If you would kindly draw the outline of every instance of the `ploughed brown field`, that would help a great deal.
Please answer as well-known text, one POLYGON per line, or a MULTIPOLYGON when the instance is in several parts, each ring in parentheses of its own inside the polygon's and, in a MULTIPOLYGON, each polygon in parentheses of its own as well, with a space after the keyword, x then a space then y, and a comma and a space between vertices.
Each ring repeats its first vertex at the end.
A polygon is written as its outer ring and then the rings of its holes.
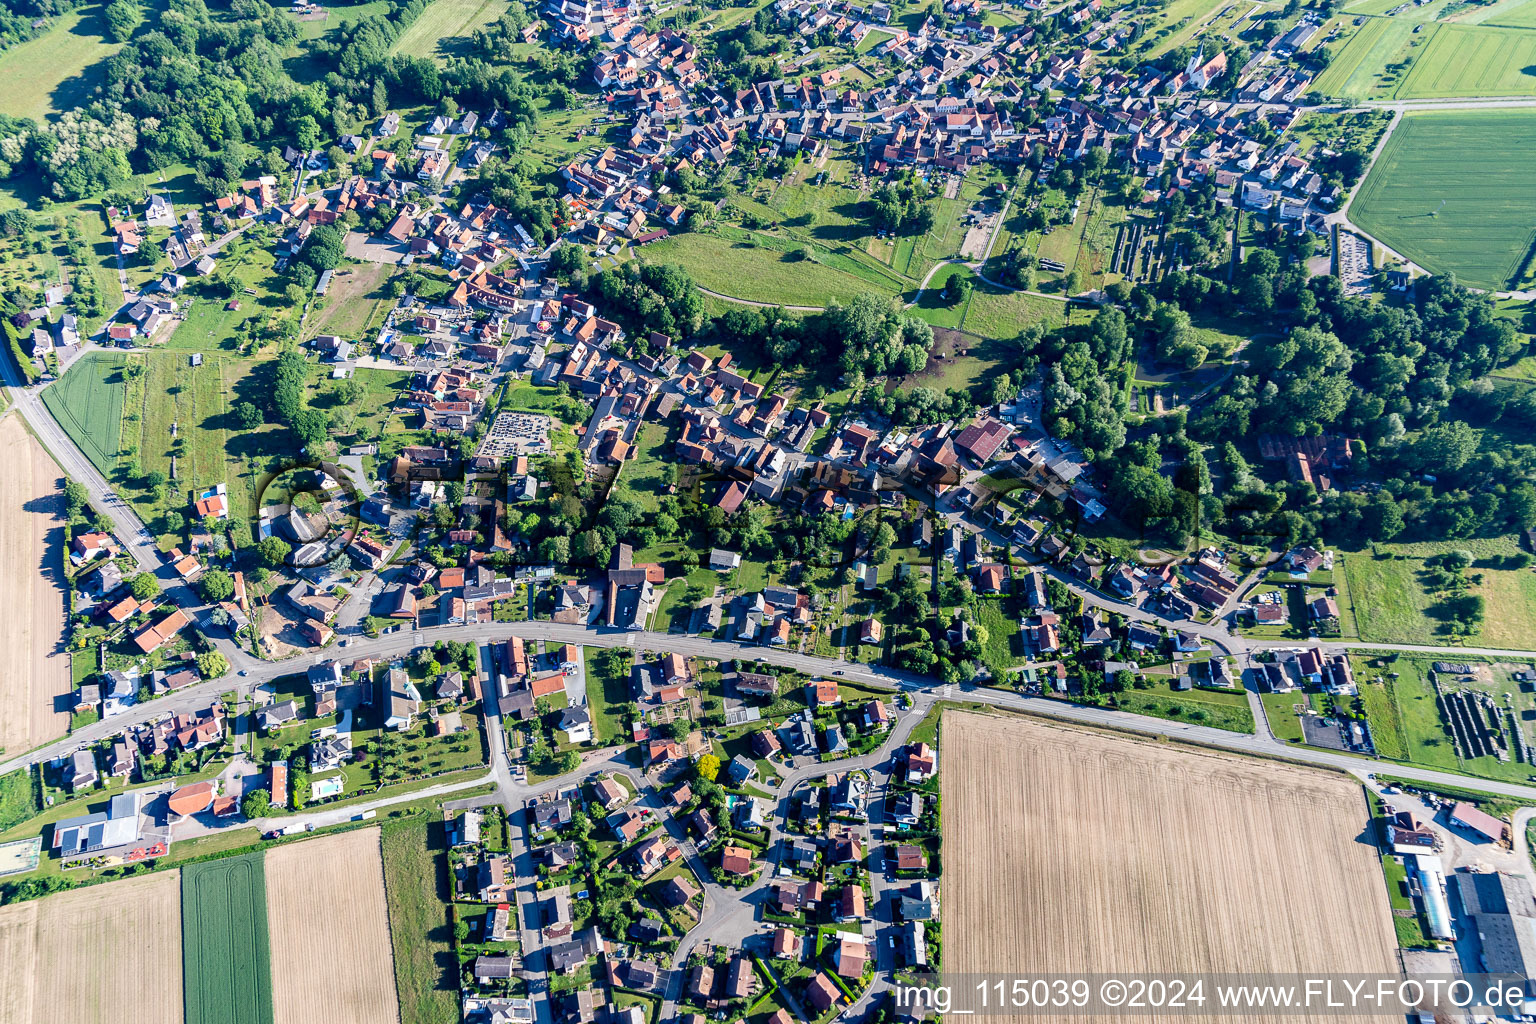
POLYGON ((264 859, 272 965, 274 1024, 307 1024, 316 1020, 334 1024, 397 1024, 399 1015, 378 828, 367 828, 270 849, 264 859))
POLYGON ((0 909, 0 1024, 137 1024, 148 1021, 176 1024, 184 1020, 179 872, 173 870, 94 886, 0 909))
POLYGON ((38 442, 26 430, 18 414, 0 418, 0 582, 13 603, 0 621, 0 649, 8 653, 6 669, 0 676, 0 750, 12 756, 65 735, 71 716, 55 704, 71 690, 70 656, 61 649, 65 616, 63 475, 38 442))
MULTIPOLYGON (((947 712, 941 726, 943 849, 942 905, 945 973, 968 973, 1259 972, 1392 973, 1397 970, 1394 933, 1378 855, 1366 838, 1369 812, 1361 787, 1342 776, 1013 717, 947 712)), ((1126 1018, 1086 1015, 1038 1016, 987 1016, 986 1021, 1109 1021, 1126 1018)), ((1253 1013, 1221 1017, 1222 1021, 1297 1021, 1315 1018, 1253 1013)), ((1327 1019, 1402 1021, 1400 1015, 1327 1019)), ((1137 1020, 1195 1019, 1172 1013, 1137 1020)))

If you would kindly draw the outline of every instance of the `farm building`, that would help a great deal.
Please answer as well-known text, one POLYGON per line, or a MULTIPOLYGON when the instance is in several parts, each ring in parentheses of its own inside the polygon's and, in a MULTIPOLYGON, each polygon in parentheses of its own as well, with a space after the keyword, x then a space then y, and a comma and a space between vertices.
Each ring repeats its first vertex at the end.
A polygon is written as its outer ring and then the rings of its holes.
POLYGON ((1505 830, 1505 822, 1482 811, 1470 803, 1462 802, 1454 805, 1448 817, 1451 824, 1480 835, 1492 842, 1502 842, 1505 830))
POLYGON ((1525 878, 1501 873, 1458 872, 1452 875, 1464 915, 1474 923, 1478 935, 1484 969, 1491 973, 1508 973, 1529 979, 1536 971, 1536 904, 1530 884, 1525 878))

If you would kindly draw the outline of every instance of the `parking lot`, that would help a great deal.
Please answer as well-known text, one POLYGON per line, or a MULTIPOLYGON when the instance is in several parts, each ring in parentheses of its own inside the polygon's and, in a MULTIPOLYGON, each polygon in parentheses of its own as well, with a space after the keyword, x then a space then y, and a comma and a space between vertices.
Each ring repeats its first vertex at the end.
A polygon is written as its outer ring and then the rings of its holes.
POLYGON ((1348 292, 1364 292, 1369 290, 1372 271, 1370 264, 1370 246, 1367 241, 1350 232, 1341 229, 1338 233, 1339 261, 1339 275, 1348 292))
POLYGON ((476 452, 478 456, 502 458, 533 454, 545 454, 550 451, 549 434, 551 421, 549 417, 541 414, 510 412, 500 412, 476 452))

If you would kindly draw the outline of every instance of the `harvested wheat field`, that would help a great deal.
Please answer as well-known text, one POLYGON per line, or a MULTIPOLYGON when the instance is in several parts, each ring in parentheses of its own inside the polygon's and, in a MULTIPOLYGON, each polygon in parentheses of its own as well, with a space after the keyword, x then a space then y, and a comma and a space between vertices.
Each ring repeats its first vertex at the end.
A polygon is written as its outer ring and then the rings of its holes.
MULTIPOLYGON (((941 725, 945 972, 1396 972, 1396 944, 1378 854, 1361 836, 1370 819, 1361 787, 1341 776, 1018 718, 947 712, 941 725)), ((1109 1016, 1020 1016, 987 1020, 1117 1020, 1109 1016)), ((1235 1014, 1222 1020, 1275 1021, 1311 1018, 1235 1014)), ((1401 1021, 1401 1016, 1349 1019, 1401 1021)))
POLYGON ((372 828, 281 846, 266 853, 266 874, 275 1024, 294 1024, 322 1019, 331 1024, 397 1024, 399 1013, 385 894, 379 829, 372 828))
POLYGON ((65 619, 63 475, 37 441, 26 431, 18 414, 0 418, 0 588, 22 599, 0 622, 0 649, 9 652, 6 672, 0 674, 0 750, 13 755, 63 736, 69 727, 70 713, 55 709, 55 700, 71 691, 69 656, 61 647, 65 619))
POLYGON ((8 968, 0 974, 0 1024, 137 1024, 142 1021, 179 1022, 183 1020, 179 872, 167 871, 52 896, 0 909, 0 961, 8 968))

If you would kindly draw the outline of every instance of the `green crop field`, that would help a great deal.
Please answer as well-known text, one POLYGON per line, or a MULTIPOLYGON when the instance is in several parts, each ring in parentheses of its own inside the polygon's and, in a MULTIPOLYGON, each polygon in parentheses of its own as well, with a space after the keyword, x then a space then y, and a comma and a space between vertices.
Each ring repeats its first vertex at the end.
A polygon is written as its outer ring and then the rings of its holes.
POLYGON ((444 45, 444 41, 465 37, 477 30, 492 24, 508 8, 499 0, 433 0, 413 24, 408 27, 395 42, 391 52, 412 56, 425 56, 441 59, 451 55, 452 48, 444 45))
POLYGON ((91 88, 99 76, 93 73, 98 65, 110 58, 122 45, 104 39, 103 4, 92 4, 64 15, 43 35, 5 50, 0 56, 0 80, 6 84, 0 91, 0 113, 39 120, 89 102, 91 88))
POLYGON ((127 361, 127 355, 108 352, 94 352, 83 357, 54 384, 43 390, 43 402, 65 431, 99 471, 110 478, 115 471, 120 445, 120 428, 125 389, 122 371, 127 361))
POLYGON ((1497 96, 1519 96, 1536 94, 1536 76, 1531 69, 1536 66, 1536 33, 1525 29, 1441 24, 1425 27, 1421 34, 1430 34, 1428 44, 1418 52, 1402 81, 1392 93, 1390 98, 1403 99, 1497 96))
POLYGON ((187 865, 182 870, 182 901, 185 1014, 187 1024, 271 1024, 273 1017, 270 955, 262 852, 236 857, 187 865))
POLYGON ((1518 276, 1531 248, 1536 217, 1536 192, 1530 188, 1530 168, 1536 159, 1536 110, 1502 110, 1494 111, 1418 112, 1405 114, 1349 208, 1352 221, 1416 263, 1435 273, 1454 272, 1463 284, 1485 288, 1503 288, 1518 276), (1476 174, 1468 174, 1468 156, 1477 153, 1476 174))

